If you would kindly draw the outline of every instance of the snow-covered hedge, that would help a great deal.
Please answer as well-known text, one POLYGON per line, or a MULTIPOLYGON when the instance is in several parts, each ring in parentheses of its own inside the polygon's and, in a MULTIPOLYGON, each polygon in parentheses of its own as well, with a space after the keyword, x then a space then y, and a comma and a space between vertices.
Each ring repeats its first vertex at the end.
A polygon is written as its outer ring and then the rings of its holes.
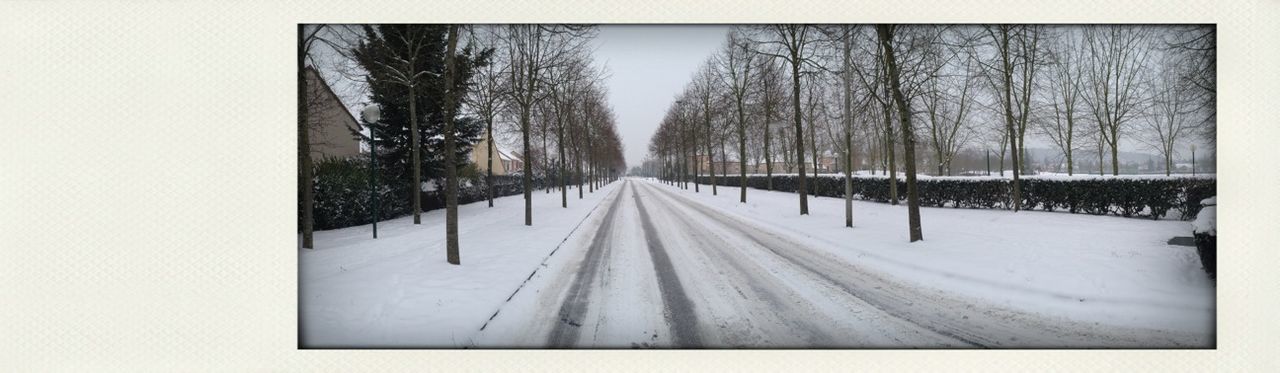
MULTIPOLYGON (((324 230, 371 223, 373 206, 370 190, 369 164, 365 161, 350 159, 325 159, 315 164, 314 180, 313 209, 314 230, 324 230)), ((390 197, 395 192, 388 186, 384 185, 379 191, 383 216, 392 216, 401 210, 407 210, 408 203, 390 197)))
MULTIPOLYGON (((1211 178, 1041 178, 1031 177, 1020 180, 1023 208, 1050 211, 1064 210, 1072 213, 1111 214, 1129 217, 1138 216, 1156 218, 1165 217, 1169 211, 1179 210, 1175 217, 1184 220, 1192 219, 1200 209, 1199 200, 1216 194, 1216 180, 1211 178)), ((1011 179, 998 178, 958 177, 930 177, 917 179, 921 206, 965 208, 1011 208, 1011 179)), ((889 202, 889 179, 884 176, 864 176, 854 177, 853 190, 856 199, 879 202, 889 202)), ((816 178, 807 178, 807 188, 810 194, 819 196, 844 197, 844 181, 842 177, 823 175, 816 178)), ((794 192, 799 184, 795 175, 774 175, 773 190, 794 192)), ((748 176, 747 187, 766 189, 766 176, 748 176)), ((719 176, 716 181, 719 185, 738 186, 740 178, 719 176)), ((898 178, 898 198, 903 202, 906 198, 905 179, 898 178)), ((698 182, 709 183, 710 177, 700 177, 698 182)))
MULTIPOLYGON (((326 159, 315 163, 313 218, 315 230, 327 230, 372 223, 373 205, 370 191, 369 163, 358 159, 326 159)), ((411 213, 411 202, 405 186, 385 184, 386 177, 380 176, 379 198, 382 220, 389 219, 411 213)), ((468 178, 460 181, 459 204, 487 200, 487 191, 481 177, 478 182, 470 182, 468 178)), ((494 176, 494 197, 522 194, 522 179, 518 176, 494 176)), ((422 192, 422 210, 427 211, 442 208, 444 204, 444 194, 438 191, 422 192)), ((534 181, 535 188, 541 188, 544 179, 535 176, 534 181)), ((437 180, 426 184, 444 184, 437 180)), ((301 219, 301 204, 299 200, 299 218, 301 219)))

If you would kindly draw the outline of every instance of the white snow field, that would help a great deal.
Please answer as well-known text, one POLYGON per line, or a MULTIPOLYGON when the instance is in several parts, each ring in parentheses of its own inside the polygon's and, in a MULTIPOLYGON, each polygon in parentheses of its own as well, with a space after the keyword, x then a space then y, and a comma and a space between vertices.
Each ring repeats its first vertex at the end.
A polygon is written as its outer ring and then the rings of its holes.
POLYGON ((402 219, 388 224, 386 236, 371 244, 366 226, 316 234, 316 251, 300 250, 300 326, 303 347, 344 347, 819 348, 954 347, 1209 348, 1215 346, 1215 286, 1200 269, 1194 248, 1165 245, 1170 237, 1191 235, 1189 222, 1023 211, 921 208, 924 242, 907 243, 906 206, 854 201, 855 228, 845 228, 843 199, 809 197, 811 215, 799 216, 796 194, 748 189, 748 204, 738 203, 738 188, 721 186, 717 197, 703 184, 700 194, 650 180, 625 179, 560 210, 558 195, 535 193, 535 227, 523 227, 520 196, 503 198, 493 210, 478 202, 461 208, 463 266, 444 264, 439 212, 424 216, 424 227, 413 227, 402 219), (568 233, 597 202, 598 206, 572 235, 568 233), (564 238, 563 246, 548 259, 547 255, 564 238), (537 273, 511 297, 536 267, 537 273))
MULTIPOLYGON (((302 249, 299 242, 299 344, 305 348, 414 347, 462 347, 471 344, 470 339, 491 315, 588 214, 606 194, 619 184, 615 182, 578 200, 576 190, 569 189, 568 208, 561 208, 561 197, 558 191, 548 194, 541 190, 533 191, 533 226, 524 226, 523 195, 495 198, 495 207, 489 208, 484 201, 458 206, 461 266, 450 265, 445 261, 443 208, 422 213, 422 225, 414 225, 410 216, 379 222, 377 239, 372 238, 370 224, 314 233, 314 249, 302 249)), ((581 229, 594 230, 585 223, 581 229)))

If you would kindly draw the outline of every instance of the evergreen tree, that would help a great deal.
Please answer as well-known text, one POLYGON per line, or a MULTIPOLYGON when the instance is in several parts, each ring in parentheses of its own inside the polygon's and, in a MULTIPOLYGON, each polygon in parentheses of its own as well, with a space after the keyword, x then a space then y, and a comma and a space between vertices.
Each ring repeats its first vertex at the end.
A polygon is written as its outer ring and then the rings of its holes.
MULTIPOLYGON (((414 194, 420 191, 413 189, 409 89, 398 78, 403 76, 404 57, 411 50, 417 50, 414 70, 414 108, 417 112, 418 134, 421 144, 421 165, 423 181, 443 177, 444 172, 445 84, 444 71, 448 29, 446 25, 363 25, 364 40, 351 50, 358 64, 367 72, 367 81, 371 101, 382 105, 382 119, 375 125, 380 177, 396 196, 404 196, 387 202, 387 213, 398 214, 410 210, 414 194), (418 43, 425 38, 425 47, 413 48, 412 43, 418 43)), ((456 53, 456 70, 452 84, 459 95, 464 94, 475 69, 488 63, 492 50, 475 51, 467 45, 456 53)), ((455 155, 464 164, 470 149, 479 139, 483 131, 482 122, 468 118, 458 118, 455 123, 456 144, 455 155)), ((450 112, 459 113, 460 100, 453 100, 450 112)))

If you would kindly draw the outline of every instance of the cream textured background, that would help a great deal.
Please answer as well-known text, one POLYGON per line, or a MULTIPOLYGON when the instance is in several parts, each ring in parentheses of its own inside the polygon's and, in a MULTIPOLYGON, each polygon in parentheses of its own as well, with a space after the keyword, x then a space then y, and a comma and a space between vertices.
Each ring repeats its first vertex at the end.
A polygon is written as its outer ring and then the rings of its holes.
POLYGON ((877 4, 849 1, 710 1, 693 4, 684 0, 452 2, 401 0, 394 5, 332 1, 208 4, 149 1, 109 2, 0 2, 0 371, 416 371, 445 369, 551 371, 650 370, 671 364, 685 370, 903 370, 1280 371, 1276 353, 1280 340, 1277 230, 1278 134, 1280 2, 1271 0, 1212 3, 1208 1, 887 1, 877 4), (296 349, 295 125, 295 24, 303 22, 531 22, 535 21, 616 22, 1070 22, 1219 22, 1219 181, 1222 245, 1217 351, 438 351, 300 351, 296 349))

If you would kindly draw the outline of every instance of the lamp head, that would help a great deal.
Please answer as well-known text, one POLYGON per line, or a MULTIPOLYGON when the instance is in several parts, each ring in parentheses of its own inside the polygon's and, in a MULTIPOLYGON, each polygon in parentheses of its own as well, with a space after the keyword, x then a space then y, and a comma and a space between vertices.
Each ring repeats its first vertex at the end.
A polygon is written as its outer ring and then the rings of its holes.
POLYGON ((379 121, 381 113, 381 109, 380 105, 376 104, 372 104, 365 107, 362 111, 362 116, 367 122, 371 123, 375 123, 379 121))

